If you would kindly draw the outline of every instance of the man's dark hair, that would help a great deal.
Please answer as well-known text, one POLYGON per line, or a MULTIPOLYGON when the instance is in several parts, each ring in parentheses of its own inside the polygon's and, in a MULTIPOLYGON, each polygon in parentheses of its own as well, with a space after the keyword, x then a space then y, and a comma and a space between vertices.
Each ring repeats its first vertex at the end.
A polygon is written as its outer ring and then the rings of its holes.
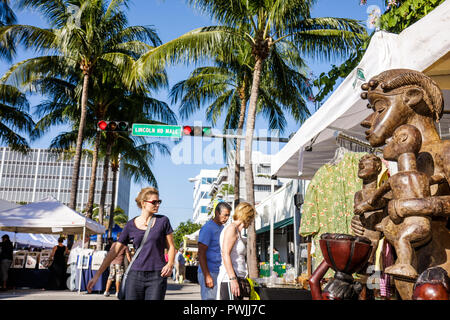
POLYGON ((228 203, 224 202, 219 202, 216 207, 215 210, 215 215, 220 214, 223 209, 228 209, 231 213, 232 208, 228 203))
POLYGON ((9 235, 5 234, 2 236, 2 239, 6 239, 9 240, 9 238, 10 240, 9 235))

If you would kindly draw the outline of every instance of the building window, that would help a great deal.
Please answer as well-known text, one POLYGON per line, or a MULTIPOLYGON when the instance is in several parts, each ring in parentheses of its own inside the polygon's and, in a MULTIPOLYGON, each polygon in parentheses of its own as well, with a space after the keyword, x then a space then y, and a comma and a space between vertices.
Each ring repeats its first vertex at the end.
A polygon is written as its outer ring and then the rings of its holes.
POLYGON ((269 185, 255 185, 254 187, 255 191, 264 192, 270 192, 271 190, 271 186, 269 185))
POLYGON ((257 173, 260 174, 266 174, 270 175, 271 171, 271 170, 270 166, 264 166, 258 165, 257 168, 257 173))
POLYGON ((201 206, 201 213, 203 214, 208 213, 208 207, 206 206, 201 206))
POLYGON ((200 197, 202 199, 209 199, 212 197, 210 197, 208 192, 202 191, 200 197))
POLYGON ((211 178, 203 177, 202 180, 202 184, 212 184, 215 180, 216 182, 216 178, 211 178))

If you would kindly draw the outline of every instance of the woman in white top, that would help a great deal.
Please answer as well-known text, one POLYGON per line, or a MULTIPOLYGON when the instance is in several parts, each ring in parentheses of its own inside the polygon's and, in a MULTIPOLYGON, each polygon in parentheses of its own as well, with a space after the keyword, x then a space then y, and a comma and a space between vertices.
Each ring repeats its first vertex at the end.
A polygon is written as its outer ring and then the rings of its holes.
POLYGON ((255 208, 250 204, 246 202, 241 202, 235 209, 232 222, 224 228, 220 236, 220 244, 222 260, 217 281, 218 285, 217 296, 217 300, 242 300, 242 293, 239 287, 238 278, 247 278, 246 249, 246 239, 241 236, 241 231, 249 226, 254 219, 256 214, 255 208))

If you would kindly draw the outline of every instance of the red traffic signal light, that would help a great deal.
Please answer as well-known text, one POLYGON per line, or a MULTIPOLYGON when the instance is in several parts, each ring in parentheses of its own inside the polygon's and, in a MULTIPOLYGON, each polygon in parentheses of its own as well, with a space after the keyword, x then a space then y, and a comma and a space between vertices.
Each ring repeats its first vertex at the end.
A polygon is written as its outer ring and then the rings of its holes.
POLYGON ((104 130, 107 128, 108 124, 106 121, 102 120, 98 122, 98 128, 103 131, 104 130))
POLYGON ((183 133, 184 135, 193 136, 212 136, 212 132, 211 127, 190 126, 183 126, 183 133))
POLYGON ((193 136, 194 134, 194 128, 190 126, 185 126, 184 125, 183 130, 184 135, 188 135, 193 136))
POLYGON ((98 131, 117 132, 127 132, 129 128, 128 122, 120 121, 110 121, 100 120, 98 123, 98 131))

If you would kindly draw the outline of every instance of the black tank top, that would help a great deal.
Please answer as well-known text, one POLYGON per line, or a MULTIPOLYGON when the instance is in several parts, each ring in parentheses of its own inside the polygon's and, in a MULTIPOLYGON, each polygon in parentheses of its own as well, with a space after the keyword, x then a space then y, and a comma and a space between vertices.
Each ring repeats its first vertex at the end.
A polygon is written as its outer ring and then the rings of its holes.
POLYGON ((55 263, 59 265, 64 266, 65 264, 65 255, 64 255, 66 248, 65 246, 57 246, 57 248, 54 257, 54 263, 55 263))

